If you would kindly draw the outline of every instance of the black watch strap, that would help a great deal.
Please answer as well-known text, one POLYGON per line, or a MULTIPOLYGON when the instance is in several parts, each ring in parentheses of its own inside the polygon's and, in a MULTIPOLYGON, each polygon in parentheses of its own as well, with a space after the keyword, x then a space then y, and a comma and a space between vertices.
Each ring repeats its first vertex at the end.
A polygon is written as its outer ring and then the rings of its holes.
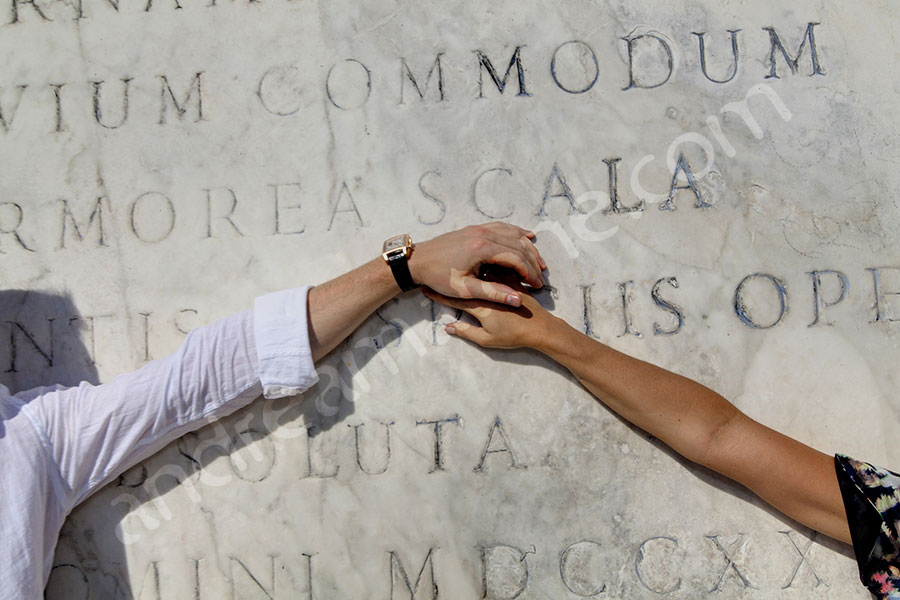
POLYGON ((408 264, 408 257, 400 253, 388 256, 387 262, 391 269, 394 277, 401 290, 405 292, 419 287, 419 284, 414 283, 408 264))

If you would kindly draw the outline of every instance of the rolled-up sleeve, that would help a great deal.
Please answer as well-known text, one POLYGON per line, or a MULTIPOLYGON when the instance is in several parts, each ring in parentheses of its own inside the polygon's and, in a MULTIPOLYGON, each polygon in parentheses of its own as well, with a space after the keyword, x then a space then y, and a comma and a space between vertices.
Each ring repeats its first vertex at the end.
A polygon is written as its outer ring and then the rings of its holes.
POLYGON ((317 382, 308 339, 306 298, 309 287, 305 287, 262 296, 257 300, 253 309, 233 315, 192 331, 175 353, 148 363, 136 371, 117 376, 109 383, 98 385, 83 383, 74 388, 33 390, 16 395, 26 402, 25 408, 42 435, 65 483, 69 488, 66 500, 70 508, 135 464, 154 454, 174 440, 246 405, 262 394, 272 398, 298 394, 317 382))
POLYGON ((309 342, 308 321, 306 305, 309 287, 276 292, 257 298, 254 307, 254 331, 259 364, 259 378, 265 398, 278 398, 295 395, 315 384, 319 380, 314 368, 309 342))

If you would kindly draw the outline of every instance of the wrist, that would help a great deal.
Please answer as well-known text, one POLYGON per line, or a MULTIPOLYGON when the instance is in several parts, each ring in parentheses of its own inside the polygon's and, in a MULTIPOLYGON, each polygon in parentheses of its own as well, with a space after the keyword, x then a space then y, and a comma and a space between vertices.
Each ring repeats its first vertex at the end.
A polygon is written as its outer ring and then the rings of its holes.
POLYGON ((370 280, 370 284, 374 285, 377 289, 385 291, 382 295, 387 296, 386 301, 391 298, 402 292, 400 287, 396 280, 390 267, 381 256, 372 260, 368 263, 371 267, 374 279, 370 280))
MULTIPOLYGON (((418 285, 423 285, 424 283, 425 270, 423 250, 423 246, 427 246, 428 241, 422 243, 414 244, 408 258, 408 266, 413 282, 418 285)), ((425 253, 427 254, 427 249, 425 253)))
POLYGON ((531 348, 543 353, 556 362, 563 364, 568 356, 578 352, 577 348, 583 343, 584 335, 577 331, 562 319, 551 315, 552 320, 547 327, 540 328, 540 335, 531 348))

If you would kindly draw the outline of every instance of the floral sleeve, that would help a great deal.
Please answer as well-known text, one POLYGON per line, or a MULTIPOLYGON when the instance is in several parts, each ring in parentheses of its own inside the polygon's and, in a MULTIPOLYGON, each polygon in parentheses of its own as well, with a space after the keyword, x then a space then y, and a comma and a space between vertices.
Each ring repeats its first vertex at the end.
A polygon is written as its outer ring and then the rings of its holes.
POLYGON ((849 524, 855 554, 863 584, 879 598, 900 600, 900 475, 836 453, 835 466, 849 524))

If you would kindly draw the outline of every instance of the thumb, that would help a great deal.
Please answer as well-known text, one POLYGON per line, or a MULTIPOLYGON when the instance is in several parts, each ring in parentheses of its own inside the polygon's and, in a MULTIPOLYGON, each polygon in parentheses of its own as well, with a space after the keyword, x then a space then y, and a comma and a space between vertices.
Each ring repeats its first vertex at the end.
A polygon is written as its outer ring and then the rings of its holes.
POLYGON ((474 326, 468 323, 462 321, 458 321, 449 324, 445 327, 445 331, 449 334, 471 341, 481 346, 486 346, 490 340, 490 336, 482 327, 474 326))
POLYGON ((495 282, 484 281, 473 277, 470 281, 476 285, 470 285, 469 290, 472 298, 486 300, 515 307, 521 306, 521 298, 519 293, 509 286, 495 282))

